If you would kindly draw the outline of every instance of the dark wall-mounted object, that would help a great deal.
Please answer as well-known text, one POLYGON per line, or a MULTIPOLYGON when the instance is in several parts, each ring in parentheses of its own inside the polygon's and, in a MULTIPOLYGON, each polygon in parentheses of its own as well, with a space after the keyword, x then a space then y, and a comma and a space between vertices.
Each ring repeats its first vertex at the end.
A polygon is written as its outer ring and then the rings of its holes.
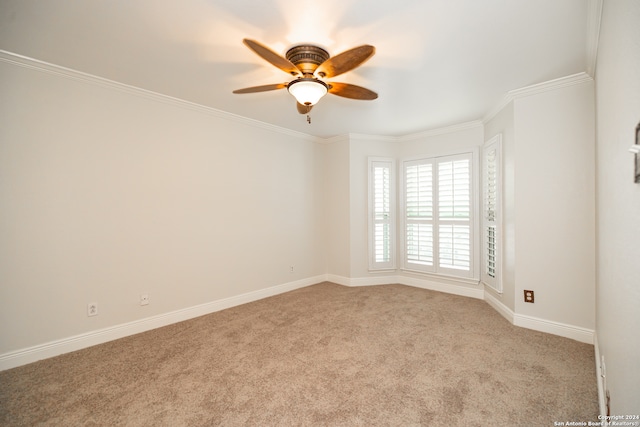
POLYGON ((640 121, 635 130, 635 164, 634 183, 640 183, 640 152, 637 151, 640 147, 640 121))

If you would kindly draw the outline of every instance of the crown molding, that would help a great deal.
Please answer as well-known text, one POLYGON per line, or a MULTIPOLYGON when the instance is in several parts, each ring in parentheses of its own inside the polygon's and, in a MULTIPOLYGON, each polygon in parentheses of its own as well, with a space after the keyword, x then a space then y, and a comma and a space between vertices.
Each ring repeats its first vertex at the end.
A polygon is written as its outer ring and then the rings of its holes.
POLYGON ((349 140, 364 141, 370 141, 391 142, 389 143, 401 141, 403 137, 399 136, 392 136, 374 135, 354 133, 349 133, 348 136, 349 140))
POLYGON ((416 133, 405 135, 399 138, 399 140, 404 141, 411 141, 446 134, 459 132, 472 129, 483 126, 483 120, 475 120, 471 121, 449 126, 437 128, 432 129, 416 133))
POLYGON ((0 61, 17 66, 79 82, 107 88, 162 103, 205 114, 244 125, 294 137, 311 142, 323 144, 330 144, 344 139, 371 140, 392 142, 417 139, 464 130, 483 123, 478 121, 424 131, 419 133, 403 136, 387 136, 356 134, 348 134, 325 138, 318 137, 245 117, 214 108, 115 81, 76 70, 3 50, 0 50, 0 61))
POLYGON ((483 118, 482 121, 485 125, 490 121, 508 105, 513 102, 513 98, 507 94, 501 99, 501 101, 488 111, 483 118))
POLYGON ((595 77, 597 60, 597 53, 598 49, 602 14, 603 4, 603 0, 589 0, 588 3, 587 30, 587 72, 590 76, 595 77))
POLYGON ((512 90, 508 92, 498 104, 491 109, 484 117, 481 121, 484 125, 495 117, 498 113, 510 103, 517 99, 543 93, 549 91, 571 86, 583 84, 593 83, 594 79, 588 74, 584 72, 580 72, 575 74, 536 84, 512 90))
POLYGON ((349 139, 349 134, 339 134, 341 135, 331 136, 333 137, 322 138, 318 137, 316 141, 318 143, 324 145, 328 145, 341 142, 348 142, 350 138, 349 139))
POLYGON ((423 139, 435 136, 463 131, 483 126, 483 122, 481 120, 477 120, 459 124, 426 130, 416 133, 399 136, 387 136, 350 133, 348 135, 349 140, 364 141, 376 141, 394 143, 398 142, 398 143, 423 139))
POLYGON ((244 125, 294 137, 313 142, 318 142, 320 138, 307 134, 238 115, 178 98, 162 94, 79 71, 3 50, 0 50, 0 62, 2 62, 80 82, 111 89, 150 100, 205 114, 244 125))
MULTIPOLYGON (((311 142, 323 144, 331 144, 345 139, 392 142, 412 141, 440 135, 458 132, 483 126, 500 112, 504 107, 517 98, 529 96, 573 85, 593 82, 593 78, 588 74, 584 72, 525 87, 509 91, 498 104, 487 113, 482 119, 401 136, 386 136, 351 133, 327 138, 323 138, 285 128, 181 99, 129 85, 17 54, 0 49, 0 62, 3 62, 72 80, 116 90, 136 96, 205 114, 251 127, 294 137, 311 142)), ((599 25, 602 6, 602 0, 590 0, 592 5, 590 14, 596 22, 597 31, 599 34, 599 25)), ((595 68, 595 55, 597 48, 597 35, 592 43, 595 68)))
POLYGON ((511 90, 506 94, 514 99, 538 94, 553 90, 555 90, 566 87, 593 82, 593 78, 585 72, 581 72, 575 74, 528 86, 522 88, 511 90))

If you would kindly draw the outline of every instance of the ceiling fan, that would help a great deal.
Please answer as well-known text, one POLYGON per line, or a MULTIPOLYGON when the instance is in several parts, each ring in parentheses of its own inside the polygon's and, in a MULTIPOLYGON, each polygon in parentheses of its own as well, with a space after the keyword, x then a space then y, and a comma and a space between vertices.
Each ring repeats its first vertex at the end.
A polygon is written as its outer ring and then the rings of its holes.
POLYGON ((232 91, 236 94, 242 94, 268 91, 286 88, 297 100, 297 109, 300 114, 308 114, 312 108, 322 97, 328 93, 347 98, 362 100, 374 100, 379 96, 369 89, 348 83, 326 82, 321 79, 334 77, 356 68, 375 54, 375 47, 368 45, 364 45, 351 49, 332 57, 324 48, 309 44, 297 45, 289 49, 283 57, 256 41, 244 38, 243 43, 261 57, 273 65, 297 78, 289 82, 250 87, 232 91))

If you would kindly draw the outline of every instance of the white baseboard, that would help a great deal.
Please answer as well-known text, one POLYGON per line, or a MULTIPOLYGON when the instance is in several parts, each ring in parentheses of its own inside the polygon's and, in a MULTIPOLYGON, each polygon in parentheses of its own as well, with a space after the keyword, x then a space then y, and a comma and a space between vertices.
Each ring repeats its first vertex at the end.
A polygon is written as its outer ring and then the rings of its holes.
POLYGON ((16 367, 110 341, 165 326, 265 298, 318 283, 326 280, 326 275, 321 275, 267 288, 186 308, 106 328, 58 340, 0 355, 0 371, 16 367))
POLYGON ((331 274, 326 274, 326 280, 333 283, 348 287, 370 286, 391 284, 398 283, 396 276, 391 275, 358 278, 352 278, 331 274))
POLYGON ((568 338, 581 342, 590 344, 594 344, 594 331, 589 329, 567 324, 515 313, 508 307, 488 292, 485 291, 484 298, 486 302, 513 325, 568 338))
MULTIPOLYGON (((352 278, 330 274, 324 274, 263 289, 179 310, 62 339, 0 355, 0 371, 12 368, 70 352, 190 319, 311 285, 326 281, 349 287, 391 284, 399 284, 485 300, 493 308, 514 325, 569 338, 594 345, 595 331, 583 328, 523 315, 516 314, 497 299, 482 289, 456 285, 400 275, 393 275, 352 278)), ((603 401, 601 396, 601 411, 603 401)))
POLYGON ((512 324, 514 323, 514 318, 515 314, 510 308, 505 305, 491 294, 485 290, 484 297, 485 301, 495 310, 500 314, 512 324))
POLYGON ((398 277, 394 275, 386 275, 384 276, 361 277, 359 278, 351 278, 348 286, 354 287, 371 286, 375 286, 392 284, 396 284, 400 283, 398 277))
POLYGON ((432 280, 403 276, 397 276, 397 283, 405 285, 452 294, 479 299, 484 299, 484 290, 480 287, 471 287, 439 282, 432 280))
POLYGON ((349 278, 342 276, 327 274, 327 280, 340 285, 352 287, 363 286, 371 286, 391 284, 398 284, 436 291, 479 299, 483 299, 484 291, 479 288, 473 288, 465 286, 461 286, 438 282, 432 280, 396 275, 372 276, 356 278, 349 278))
POLYGON ((483 299, 494 309, 513 325, 568 338, 581 342, 590 344, 594 344, 594 331, 589 329, 525 315, 517 314, 488 292, 481 288, 474 288, 438 282, 431 280, 408 277, 400 275, 354 278, 331 275, 327 275, 327 280, 345 286, 368 286, 394 283, 474 298, 483 299))
POLYGON ((344 286, 351 286, 351 279, 347 278, 347 277, 331 274, 326 274, 325 277, 325 281, 327 281, 344 286))
POLYGON ((515 314, 513 324, 522 327, 538 331, 552 334, 576 340, 577 341, 589 344, 594 344, 594 331, 592 330, 572 325, 562 323, 519 314, 515 314))

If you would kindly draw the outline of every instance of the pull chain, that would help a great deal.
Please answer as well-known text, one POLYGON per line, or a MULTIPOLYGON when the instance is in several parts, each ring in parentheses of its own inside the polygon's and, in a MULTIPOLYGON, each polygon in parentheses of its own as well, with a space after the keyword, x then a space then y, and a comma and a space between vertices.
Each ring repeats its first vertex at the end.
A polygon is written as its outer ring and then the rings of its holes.
POLYGON ((307 120, 308 124, 311 124, 311 119, 310 115, 307 115, 307 120))

